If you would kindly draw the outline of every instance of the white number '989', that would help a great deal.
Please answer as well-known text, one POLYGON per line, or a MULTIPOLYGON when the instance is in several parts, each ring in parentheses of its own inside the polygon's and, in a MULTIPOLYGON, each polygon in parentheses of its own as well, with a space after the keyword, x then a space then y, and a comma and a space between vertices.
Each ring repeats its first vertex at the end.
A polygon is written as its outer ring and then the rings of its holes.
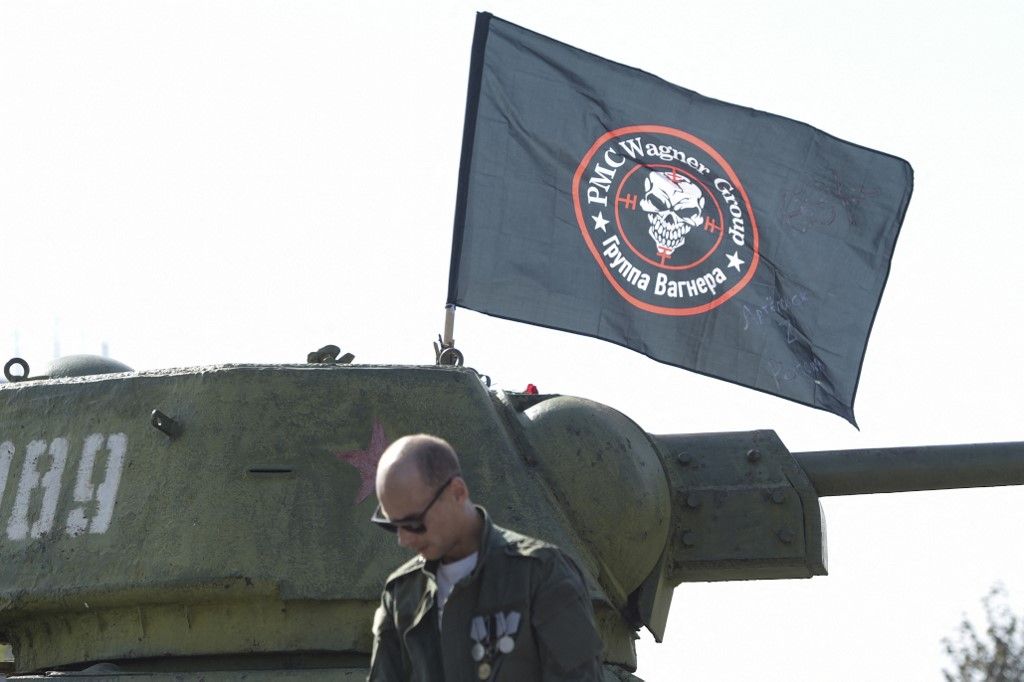
MULTIPOLYGON (((120 433, 107 435, 95 433, 85 439, 73 491, 73 505, 66 519, 66 533, 75 536, 87 532, 101 535, 109 529, 127 447, 127 435, 120 433), (105 453, 106 466, 103 480, 96 486, 93 482, 97 459, 101 453, 105 453), (86 513, 95 502, 95 512, 86 513)), ((37 440, 30 442, 26 448, 20 477, 17 486, 9 520, 6 525, 6 535, 9 540, 22 540, 28 537, 39 538, 53 530, 69 445, 67 438, 59 437, 51 441, 37 440), (46 471, 38 470, 39 460, 48 454, 51 463, 46 471), (30 510, 39 508, 36 518, 30 518, 30 510), (40 501, 37 506, 31 503, 40 496, 40 501)), ((10 477, 15 451, 14 443, 7 441, 0 444, 0 509, 10 481, 13 490, 14 479, 10 477)), ((4 528, 0 521, 0 534, 4 528)))

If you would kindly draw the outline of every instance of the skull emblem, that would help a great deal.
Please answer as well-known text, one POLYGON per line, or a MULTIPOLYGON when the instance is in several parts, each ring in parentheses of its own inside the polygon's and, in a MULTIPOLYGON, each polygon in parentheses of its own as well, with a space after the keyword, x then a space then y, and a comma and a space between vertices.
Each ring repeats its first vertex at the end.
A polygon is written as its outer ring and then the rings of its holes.
POLYGON ((656 245, 658 255, 663 262, 670 257, 675 249, 683 245, 687 233, 693 228, 701 225, 705 199, 700 188, 687 177, 674 171, 651 171, 645 181, 645 195, 639 206, 646 212, 650 224, 649 233, 656 245))

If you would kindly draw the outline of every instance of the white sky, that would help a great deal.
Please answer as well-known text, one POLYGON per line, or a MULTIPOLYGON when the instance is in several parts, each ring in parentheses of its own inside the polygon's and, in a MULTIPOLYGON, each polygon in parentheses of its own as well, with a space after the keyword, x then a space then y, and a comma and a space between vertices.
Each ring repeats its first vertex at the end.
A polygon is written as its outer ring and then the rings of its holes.
MULTIPOLYGON (((337 343, 363 363, 430 363, 442 320, 474 11, 480 9, 713 97, 800 119, 843 138, 907 158, 916 169, 916 186, 868 350, 856 404, 861 433, 837 417, 661 364, 607 343, 459 311, 455 335, 470 364, 511 390, 533 382, 544 391, 586 396, 620 409, 653 434, 774 428, 792 451, 1024 439, 1024 332, 1020 266, 1024 237, 1018 204, 1024 179, 1024 2, 631 2, 354 3, 304 2, 2 2, 0 12, 0 357, 20 354, 40 373, 54 353, 98 353, 107 341, 111 355, 138 369, 234 362, 296 362, 324 343, 337 343)), ((665 644, 639 643, 640 675, 649 680, 938 680, 945 661, 940 643, 997 579, 1024 605, 1023 488, 826 499, 831 576, 811 580, 687 585, 677 587, 665 644)))

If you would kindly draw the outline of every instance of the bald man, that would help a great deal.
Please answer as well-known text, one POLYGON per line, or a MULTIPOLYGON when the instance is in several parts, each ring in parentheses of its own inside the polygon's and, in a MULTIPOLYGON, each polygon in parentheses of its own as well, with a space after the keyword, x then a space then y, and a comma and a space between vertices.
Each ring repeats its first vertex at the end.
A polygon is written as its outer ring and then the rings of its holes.
POLYGON ((381 455, 375 484, 379 505, 372 522, 398 535, 398 542, 418 555, 388 576, 373 626, 374 643, 369 678, 370 682, 568 681, 601 680, 602 643, 595 626, 590 599, 580 570, 556 547, 493 525, 484 509, 473 504, 454 449, 443 439, 423 434, 399 438, 381 455))

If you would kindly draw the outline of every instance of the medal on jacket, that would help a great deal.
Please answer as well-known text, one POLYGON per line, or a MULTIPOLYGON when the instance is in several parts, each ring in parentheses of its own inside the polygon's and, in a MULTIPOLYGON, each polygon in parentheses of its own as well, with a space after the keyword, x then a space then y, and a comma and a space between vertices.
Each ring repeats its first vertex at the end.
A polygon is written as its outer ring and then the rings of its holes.
POLYGON ((488 626, 484 618, 480 616, 475 616, 471 622, 471 631, 470 635, 474 642, 470 652, 474 662, 480 663, 484 658, 487 653, 485 646, 488 642, 489 638, 488 626))
POLYGON ((478 664, 477 675, 480 680, 489 680, 495 671, 497 656, 511 654, 515 648, 515 638, 521 622, 521 612, 513 611, 508 613, 498 612, 489 617, 474 616, 470 624, 470 637, 474 642, 470 651, 472 659, 478 664))
POLYGON ((488 620, 481 616, 477 616, 472 619, 470 636, 474 641, 471 651, 472 658, 478 665, 477 672, 479 680, 488 680, 492 673, 491 659, 493 650, 491 645, 492 641, 488 620))
POLYGON ((515 649, 515 642, 514 637, 518 630, 521 617, 520 612, 512 611, 507 614, 499 612, 495 616, 495 620, 497 643, 497 649, 502 654, 509 654, 515 649))

